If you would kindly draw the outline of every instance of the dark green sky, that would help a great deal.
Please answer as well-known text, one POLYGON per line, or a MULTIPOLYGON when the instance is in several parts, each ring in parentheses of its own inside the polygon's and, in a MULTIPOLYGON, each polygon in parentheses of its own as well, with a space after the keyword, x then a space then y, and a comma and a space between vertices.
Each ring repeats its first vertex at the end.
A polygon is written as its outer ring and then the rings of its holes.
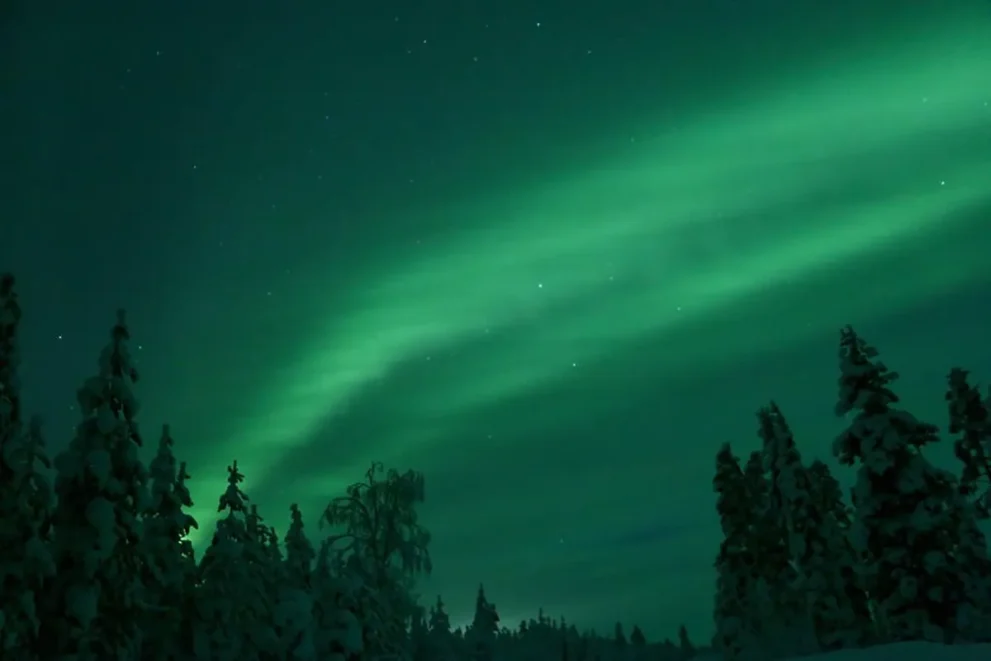
POLYGON ((900 391, 917 413, 941 423, 944 371, 960 363, 991 381, 988 341, 991 265, 991 19, 985 2, 642 1, 312 2, 111 3, 19 2, 0 25, 4 63, 1 266, 19 273, 24 301, 27 403, 44 414, 53 451, 69 440, 75 386, 92 370, 118 305, 128 306, 142 370, 143 426, 149 438, 168 420, 191 470, 199 520, 208 530, 230 459, 241 461, 249 494, 280 527, 294 500, 312 517, 373 459, 425 471, 436 570, 424 592, 442 592, 459 622, 468 616, 479 580, 510 624, 542 607, 583 626, 638 622, 652 638, 672 635, 680 622, 707 639, 718 531, 711 485, 715 450, 728 440, 743 454, 756 446, 754 410, 774 396, 789 417, 807 457, 826 457, 832 436, 837 329, 852 322, 902 374, 900 391))

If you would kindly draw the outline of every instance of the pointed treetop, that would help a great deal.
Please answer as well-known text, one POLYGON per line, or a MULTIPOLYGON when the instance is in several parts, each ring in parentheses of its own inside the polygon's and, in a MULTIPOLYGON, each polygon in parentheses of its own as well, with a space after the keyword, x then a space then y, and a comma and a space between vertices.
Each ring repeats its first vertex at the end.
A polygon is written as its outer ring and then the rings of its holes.
POLYGON ((772 450, 778 453, 785 453, 795 447, 794 437, 785 417, 781 410, 775 402, 771 401, 768 406, 762 408, 757 412, 758 422, 758 434, 762 441, 765 451, 772 450))
POLYGON ((436 605, 430 609, 430 615, 428 627, 431 632, 436 635, 450 635, 450 620, 448 615, 445 610, 445 605, 440 596, 438 594, 436 605))
POLYGON ((721 476, 735 475, 736 474, 742 476, 742 470, 739 463, 739 459, 733 454, 730 443, 724 443, 720 448, 716 456, 716 473, 717 479, 721 476))
POLYGON ((176 461, 172 451, 173 441, 170 435, 169 425, 164 424, 156 455, 152 460, 149 466, 149 471, 151 479, 151 489, 153 500, 159 502, 174 490, 176 479, 176 461))
POLYGON ((959 487, 962 495, 975 498, 974 503, 981 518, 991 517, 991 486, 991 401, 985 401, 978 387, 970 384, 967 370, 954 368, 948 376, 949 388, 945 396, 949 411, 949 433, 960 435, 954 442, 954 454, 963 464, 959 487), (983 489, 980 485, 981 481, 987 481, 983 489))
POLYGON ((228 473, 227 486, 224 493, 221 496, 217 511, 220 512, 226 509, 232 514, 236 512, 245 513, 246 511, 245 501, 249 500, 239 486, 244 479, 244 475, 239 472, 237 462, 235 459, 232 464, 227 469, 228 473))
POLYGON ((100 366, 102 376, 127 377, 133 384, 139 380, 139 375, 133 364, 127 345, 131 336, 126 320, 126 312, 120 308, 117 312, 116 324, 111 328, 110 336, 111 341, 101 358, 100 366))
POLYGON ((860 463, 876 473, 885 473, 891 466, 891 457, 897 454, 914 454, 917 449, 938 441, 938 429, 932 424, 921 422, 909 413, 893 408, 900 398, 888 387, 898 379, 898 374, 888 369, 884 363, 877 359, 878 351, 866 343, 849 326, 841 332, 840 353, 839 397, 835 411, 840 416, 856 412, 855 421, 832 442, 832 453, 842 465, 853 465, 860 463))
POLYGON ((694 654, 694 646, 691 642, 686 627, 683 623, 679 628, 679 648, 680 646, 684 658, 691 658, 694 654))
POLYGON ((959 368, 953 368, 949 374, 948 379, 949 389, 944 398, 948 403, 950 421, 949 428, 950 433, 962 433, 967 432, 983 434, 991 434, 991 412, 978 387, 971 385, 968 380, 969 371, 959 368))
POLYGON ((852 328, 848 326, 841 330, 839 353, 840 376, 838 381, 839 389, 839 396, 834 413, 839 417, 858 410, 870 413, 876 413, 899 401, 898 397, 888 386, 899 378, 898 373, 889 370, 883 362, 876 360, 878 351, 861 339, 852 328))
POLYGON ((192 507, 193 503, 186 482, 190 477, 187 471, 187 462, 184 461, 179 464, 175 485, 175 491, 177 499, 186 507, 192 507))
POLYGON ((616 622, 614 628, 614 643, 620 646, 625 646, 627 642, 623 629, 621 622, 616 622))
POLYGON ((295 580, 307 582, 310 576, 310 569, 316 556, 315 549, 305 534, 303 518, 298 504, 294 503, 290 505, 291 519, 290 525, 284 539, 286 552, 286 562, 295 580))
POLYGON ((140 406, 133 392, 132 387, 139 378, 127 346, 128 332, 118 311, 118 321, 111 331, 111 342, 102 350, 98 363, 98 375, 87 380, 77 392, 77 400, 82 417, 96 423, 100 434, 125 435, 138 446, 144 445, 135 419, 140 406))

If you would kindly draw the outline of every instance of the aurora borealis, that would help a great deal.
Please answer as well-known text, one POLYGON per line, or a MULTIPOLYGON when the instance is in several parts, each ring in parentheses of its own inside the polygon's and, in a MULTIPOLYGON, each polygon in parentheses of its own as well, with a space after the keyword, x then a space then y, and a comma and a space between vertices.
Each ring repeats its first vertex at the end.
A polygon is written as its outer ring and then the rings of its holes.
POLYGON ((467 618, 480 580, 510 627, 542 607, 584 627, 639 622, 651 639, 672 636, 681 622, 707 641, 718 530, 710 487, 714 453, 727 440, 742 454, 757 446, 753 411, 773 396, 788 415, 806 457, 825 456, 840 422, 832 418, 836 329, 852 322, 904 376, 901 391, 909 407, 941 424, 943 373, 956 363, 991 381, 988 335, 991 270, 991 19, 982 3, 747 3, 714 0, 601 7, 552 3, 435 3, 428 8, 301 3, 292 11, 252 2, 237 9, 85 10, 35 16, 25 5, 4 48, 15 67, 14 104, 0 111, 10 130, 0 268, 18 273, 27 317, 24 345, 27 403, 45 414, 52 450, 68 441, 74 388, 91 369, 119 304, 128 307, 142 372, 143 430, 150 440, 167 420, 190 470, 200 526, 208 532, 229 461, 238 459, 249 495, 278 527, 296 501, 314 522, 321 508, 373 460, 425 471, 435 569, 423 594, 442 593, 459 621, 467 618))

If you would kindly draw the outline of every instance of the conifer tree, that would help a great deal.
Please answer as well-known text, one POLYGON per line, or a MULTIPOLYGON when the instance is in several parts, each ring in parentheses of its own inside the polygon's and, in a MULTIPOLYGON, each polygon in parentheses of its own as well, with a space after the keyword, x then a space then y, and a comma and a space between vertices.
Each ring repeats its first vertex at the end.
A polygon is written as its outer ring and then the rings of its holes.
POLYGON ((436 632, 446 634, 451 634, 451 628, 449 616, 447 613, 445 605, 440 595, 438 595, 435 605, 430 610, 430 614, 428 626, 431 633, 436 632))
POLYGON ((129 332, 124 312, 120 310, 109 341, 101 356, 97 375, 87 380, 76 395, 82 419, 68 448, 55 458, 57 503, 53 515, 53 548, 57 569, 47 608, 47 629, 42 636, 53 653, 76 656, 79 661, 133 659, 140 653, 142 614, 147 611, 141 584, 142 551, 140 518, 148 507, 147 472, 137 453, 142 443, 135 418, 139 407, 132 388, 138 377, 128 349, 129 332))
POLYGON ((748 489, 747 479, 729 444, 724 444, 716 455, 716 471, 712 486, 717 495, 717 509, 723 534, 715 564, 717 576, 714 615, 718 647, 728 661, 734 661, 755 645, 757 636, 750 613, 754 596, 754 581, 756 562, 749 544, 752 531, 751 494, 753 489, 748 489))
POLYGON ((439 594, 435 604, 429 611, 428 629, 429 657, 437 661, 449 661, 454 658, 454 642, 451 630, 450 619, 443 601, 439 594))
MULTIPOLYGON (((794 586, 780 586, 795 593, 791 602, 797 617, 792 624, 798 627, 808 623, 814 633, 816 645, 824 649, 861 646, 867 642, 872 626, 863 591, 850 584, 854 559, 842 529, 831 514, 836 505, 817 502, 813 495, 813 486, 810 471, 804 467, 791 430, 780 408, 773 403, 758 412, 759 434, 763 442, 764 464, 769 475, 772 511, 779 529, 784 531, 789 563, 794 572, 794 586)), ((799 654, 810 650, 801 648, 812 641, 798 641, 800 648, 792 651, 799 654)), ((823 465, 816 471, 828 473, 828 469, 823 465)))
POLYGON ((334 553, 330 541, 325 538, 318 550, 312 576, 312 592, 314 604, 313 616, 314 622, 314 643, 317 658, 354 661, 365 657, 364 641, 362 624, 356 616, 352 603, 352 596, 360 587, 360 579, 352 573, 345 573, 339 554, 334 553))
POLYGON ((248 537, 248 499, 240 486, 244 479, 236 461, 228 469, 227 487, 219 500, 218 512, 225 514, 217 521, 214 535, 198 566, 198 584, 192 630, 195 656, 213 661, 259 661, 269 651, 259 640, 267 641, 275 638, 266 621, 270 597, 267 593, 254 563, 258 553, 250 548, 255 541, 248 537))
POLYGON ((631 651, 621 622, 615 622, 612 641, 613 652, 611 657, 616 661, 628 661, 631 655, 631 651))
MULTIPOLYGON (((744 477, 749 497, 750 525, 748 544, 755 562, 753 605, 749 611, 756 630, 760 631, 764 653, 777 656, 808 652, 806 607, 802 596, 796 589, 797 574, 789 558, 787 543, 787 526, 789 522, 784 515, 783 482, 788 476, 781 473, 782 467, 776 464, 792 451, 786 444, 777 445, 765 440, 764 449, 752 452, 744 470, 744 477)), ((762 438, 767 434, 761 429, 762 438)))
POLYGON ((744 481, 747 496, 748 518, 747 546, 753 566, 750 596, 751 604, 747 611, 750 629, 759 645, 764 655, 779 656, 808 652, 804 601, 796 591, 797 574, 788 556, 786 522, 779 516, 781 504, 780 485, 772 485, 769 473, 765 468, 765 452, 759 449, 751 453, 744 469, 744 481))
POLYGON ((844 500, 842 490, 839 483, 823 461, 816 459, 809 464, 807 471, 809 483, 810 497, 814 507, 823 512, 829 513, 832 520, 845 532, 849 530, 852 522, 852 510, 844 500))
POLYGON ((613 642, 617 649, 624 650, 627 646, 627 641, 621 622, 616 622, 614 626, 614 631, 613 642))
POLYGON ((949 388, 945 398, 949 408, 949 433, 959 435, 954 444, 954 452, 963 465, 960 486, 962 493, 975 501, 981 519, 987 519, 991 513, 991 406, 982 396, 978 388, 968 382, 968 371, 955 367, 948 376, 949 388))
POLYGON ((499 629, 499 618, 495 604, 488 601, 485 594, 483 585, 479 585, 474 613, 470 631, 470 639, 473 646, 473 660, 478 661, 491 661, 493 657, 493 650, 497 633, 499 629))
POLYGON ((696 649, 689 637, 686 626, 683 623, 679 628, 679 649, 681 661, 688 661, 696 656, 696 649))
POLYGON ((963 515, 955 501, 957 488, 952 475, 933 467, 920 452, 924 447, 938 440, 935 426, 922 422, 906 411, 895 408, 900 399, 890 388, 899 376, 877 360, 877 352, 848 327, 841 332, 839 398, 835 412, 840 416, 853 415, 848 428, 834 441, 833 452, 843 465, 859 465, 853 496, 855 518, 851 532, 853 544, 866 560, 861 566, 865 583, 887 635, 896 640, 928 640, 950 643, 962 634, 958 616, 968 598, 965 592, 966 572, 952 552, 961 540, 960 520, 963 515))
POLYGON ((585 631, 579 635, 576 647, 576 655, 577 661, 591 661, 591 643, 592 633, 585 631))
POLYGON ((312 567, 316 554, 313 546, 307 537, 301 512, 298 505, 294 503, 290 507, 291 522, 284 541, 286 550, 285 562, 286 566, 286 577, 290 584, 306 589, 311 585, 312 567))
POLYGON ((245 519, 245 535, 244 554, 257 596, 253 603, 253 616, 254 626, 246 634, 252 647, 265 659, 277 654, 279 639, 275 618, 275 613, 279 589, 284 583, 283 561, 276 533, 273 528, 265 524, 256 504, 250 504, 245 519))
POLYGON ((629 641, 633 651, 633 657, 634 661, 645 661, 652 656, 651 652, 647 649, 647 642, 644 633, 638 625, 634 624, 629 637, 629 641))
POLYGON ((968 372, 955 367, 949 374, 949 388, 946 395, 949 411, 949 433, 958 435, 954 443, 955 455, 963 464, 959 485, 960 508, 963 514, 958 522, 961 532, 960 542, 955 554, 962 565, 968 569, 965 590, 969 597, 960 616, 961 626, 972 640, 983 641, 991 639, 991 560, 986 537, 978 522, 991 519, 991 403, 983 399, 978 388, 968 383, 968 372))
POLYGON ((432 661, 429 637, 429 631, 427 622, 425 609, 418 605, 414 614, 411 618, 410 627, 410 661, 432 661))
POLYGON ((143 530, 142 547, 145 560, 143 570, 147 600, 154 610, 149 612, 147 622, 142 626, 146 636, 143 648, 143 658, 148 661, 178 661, 189 658, 192 653, 191 633, 187 627, 191 607, 189 603, 194 585, 196 565, 192 545, 187 536, 198 524, 187 511, 193 504, 186 482, 189 478, 185 462, 178 464, 173 452, 174 443, 168 424, 163 426, 156 455, 149 466, 150 485, 150 504, 142 522, 143 530))
POLYGON ((810 463, 807 470, 810 500, 813 507, 827 516, 827 520, 841 531, 843 551, 838 561, 845 588, 847 602, 851 605, 858 622, 871 621, 870 631, 866 635, 870 641, 876 640, 878 635, 878 625, 873 620, 873 608, 865 588, 863 576, 860 569, 864 559, 851 543, 849 533, 852 523, 852 510, 845 500, 839 483, 825 463, 818 459, 810 463))
POLYGON ((21 316, 13 275, 0 275, 0 523, 0 571, 3 575, 0 585, 0 658, 10 658, 14 652, 37 651, 40 626, 38 602, 55 570, 48 543, 48 526, 53 504, 52 489, 43 472, 50 467, 41 432, 41 423, 36 417, 24 429, 20 400, 18 333, 21 316))
POLYGON ((313 621, 314 608, 312 583, 313 563, 317 554, 306 535, 302 515, 298 505, 294 503, 290 508, 291 521, 285 539, 284 582, 278 589, 278 603, 275 615, 275 622, 280 638, 280 658, 290 661, 310 661, 317 658, 313 621))

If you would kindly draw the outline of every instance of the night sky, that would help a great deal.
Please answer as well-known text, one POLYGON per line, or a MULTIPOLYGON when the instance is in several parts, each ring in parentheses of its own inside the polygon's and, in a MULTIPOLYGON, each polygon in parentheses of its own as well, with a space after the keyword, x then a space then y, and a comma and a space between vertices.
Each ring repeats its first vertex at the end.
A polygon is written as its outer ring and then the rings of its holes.
POLYGON ((543 608, 583 627, 639 622, 651 640, 673 635, 683 621, 701 642, 709 638, 718 530, 711 484, 716 449, 727 440, 742 455, 757 447, 755 410, 773 397, 784 408, 806 458, 825 457, 842 422, 834 418, 838 328, 852 323, 903 376, 897 389, 916 414, 944 424, 942 393, 947 368, 961 364, 991 382, 991 14, 986 1, 572 0, 209 2, 13 2, 1 21, 0 269, 17 273, 25 312, 23 345, 26 406, 42 414, 53 454, 71 437, 75 388, 93 371, 118 307, 127 307, 140 368, 141 427, 153 447, 163 422, 171 423, 180 459, 188 460, 199 523, 208 533, 231 459, 240 461, 248 495, 283 532, 290 502, 300 502, 315 539, 320 509, 375 460, 425 472, 435 572, 422 592, 445 595, 457 624, 469 619, 480 580, 508 625, 543 608))

